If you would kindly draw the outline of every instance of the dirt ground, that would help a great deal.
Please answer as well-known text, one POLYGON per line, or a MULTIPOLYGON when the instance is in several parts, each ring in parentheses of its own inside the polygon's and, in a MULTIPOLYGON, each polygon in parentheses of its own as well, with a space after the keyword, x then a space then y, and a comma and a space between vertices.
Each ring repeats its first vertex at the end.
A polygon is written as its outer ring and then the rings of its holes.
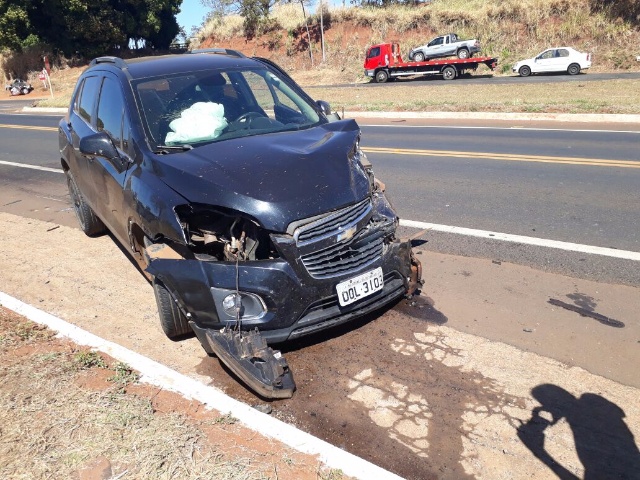
MULTIPOLYGON (((504 263, 438 254, 422 249, 420 254, 427 282, 418 304, 402 302, 347 327, 283 348, 299 388, 292 399, 272 402, 273 415, 409 479, 451 479, 474 478, 498 479, 551 478, 637 478, 640 471, 640 415, 638 363, 640 359, 640 335, 639 330, 640 292, 635 288, 577 280, 504 263), (584 304, 625 323, 625 329, 614 328, 547 303, 551 297, 584 304)), ((0 290, 222 390, 249 404, 263 403, 231 377, 214 358, 208 357, 195 339, 171 343, 161 333, 151 286, 108 236, 90 239, 71 226, 75 221, 66 204, 31 197, 27 214, 40 220, 0 212, 0 290)), ((0 203, 5 211, 21 208, 0 192, 0 203)))

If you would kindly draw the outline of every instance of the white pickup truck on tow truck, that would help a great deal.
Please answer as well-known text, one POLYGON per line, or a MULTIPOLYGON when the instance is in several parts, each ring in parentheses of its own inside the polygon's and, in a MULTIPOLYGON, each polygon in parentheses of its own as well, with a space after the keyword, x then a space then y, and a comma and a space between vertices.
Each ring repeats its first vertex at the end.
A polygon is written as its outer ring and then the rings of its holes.
POLYGON ((417 62, 421 62, 431 59, 455 56, 462 59, 466 59, 471 57, 476 53, 480 52, 480 43, 477 39, 463 41, 454 33, 440 36, 433 39, 427 44, 411 49, 408 55, 409 59, 417 62))

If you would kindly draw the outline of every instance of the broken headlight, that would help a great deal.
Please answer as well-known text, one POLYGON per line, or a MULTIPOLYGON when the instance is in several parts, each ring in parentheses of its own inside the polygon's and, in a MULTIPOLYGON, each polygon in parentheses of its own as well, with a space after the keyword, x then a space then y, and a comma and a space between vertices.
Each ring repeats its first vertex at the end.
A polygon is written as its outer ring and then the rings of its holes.
POLYGON ((239 261, 273 259, 279 257, 270 239, 269 232, 261 228, 257 222, 240 213, 203 205, 185 205, 176 208, 176 212, 183 228, 191 250, 197 259, 205 261, 239 261))

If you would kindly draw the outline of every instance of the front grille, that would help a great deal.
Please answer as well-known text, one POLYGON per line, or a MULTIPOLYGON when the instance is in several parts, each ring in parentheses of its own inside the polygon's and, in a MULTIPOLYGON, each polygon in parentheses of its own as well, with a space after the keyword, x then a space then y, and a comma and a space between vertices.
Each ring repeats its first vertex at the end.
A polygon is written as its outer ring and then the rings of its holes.
POLYGON ((370 229, 366 227, 353 238, 338 243, 332 246, 301 256, 302 261, 309 274, 315 278, 327 278, 341 275, 361 268, 373 262, 382 255, 384 232, 378 229, 370 229))
POLYGON ((371 202, 368 198, 360 202, 337 211, 299 226, 295 229, 294 236, 297 245, 300 246, 321 240, 337 234, 342 230, 356 224, 367 215, 368 215, 372 208, 371 202))

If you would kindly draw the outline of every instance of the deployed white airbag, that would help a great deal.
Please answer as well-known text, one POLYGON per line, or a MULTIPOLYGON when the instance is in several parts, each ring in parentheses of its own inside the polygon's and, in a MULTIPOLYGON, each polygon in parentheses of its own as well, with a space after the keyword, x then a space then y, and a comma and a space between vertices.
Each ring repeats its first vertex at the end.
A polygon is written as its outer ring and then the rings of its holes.
POLYGON ((169 125, 172 131, 168 132, 165 141, 166 144, 185 143, 204 141, 214 139, 219 136, 228 124, 224 116, 224 105, 211 102, 198 102, 181 112, 180 117, 173 120, 169 125))

